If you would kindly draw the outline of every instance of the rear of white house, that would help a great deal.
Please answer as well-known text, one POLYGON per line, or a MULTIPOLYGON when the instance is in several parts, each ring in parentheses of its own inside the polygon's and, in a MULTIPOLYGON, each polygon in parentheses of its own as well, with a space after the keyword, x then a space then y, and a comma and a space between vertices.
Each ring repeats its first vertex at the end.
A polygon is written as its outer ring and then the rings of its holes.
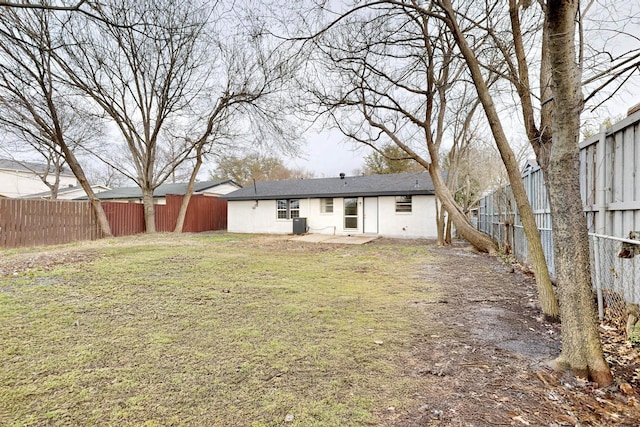
POLYGON ((223 196, 228 202, 228 231, 240 233, 268 233, 273 234, 310 233, 340 235, 353 235, 362 234, 401 238, 433 238, 437 237, 436 218, 436 206, 433 185, 427 172, 381 175, 259 182, 223 196))

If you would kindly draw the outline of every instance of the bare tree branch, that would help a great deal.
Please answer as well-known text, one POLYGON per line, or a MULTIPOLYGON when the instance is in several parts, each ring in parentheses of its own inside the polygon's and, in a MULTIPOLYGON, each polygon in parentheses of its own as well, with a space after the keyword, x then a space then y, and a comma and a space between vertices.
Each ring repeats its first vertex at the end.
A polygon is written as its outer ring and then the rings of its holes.
POLYGON ((78 2, 74 4, 69 6, 59 5, 55 5, 40 3, 33 3, 5 1, 0 1, 0 7, 14 8, 19 9, 31 9, 36 10, 59 11, 81 11, 81 8, 83 5, 88 3, 87 0, 78 0, 78 2))

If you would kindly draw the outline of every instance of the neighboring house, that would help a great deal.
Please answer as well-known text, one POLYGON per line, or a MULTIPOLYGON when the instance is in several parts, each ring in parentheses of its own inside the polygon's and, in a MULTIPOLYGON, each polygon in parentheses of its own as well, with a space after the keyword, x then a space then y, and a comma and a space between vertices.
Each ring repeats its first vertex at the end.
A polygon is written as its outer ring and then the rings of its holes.
POLYGON ((286 234, 296 232, 343 235, 366 234, 405 238, 433 238, 437 237, 436 214, 436 199, 433 184, 427 172, 346 177, 342 173, 340 177, 330 178, 259 182, 221 197, 228 202, 228 231, 242 233, 263 233, 286 234), (304 224, 302 231, 299 224, 304 224))
MULTIPOLYGON (((86 194, 83 188, 79 186, 72 186, 58 189, 57 200, 69 200, 78 199, 82 197, 86 198, 86 194)), ((51 199, 51 191, 46 191, 44 192, 27 195, 26 198, 33 199, 51 199)), ((102 185, 92 185, 91 188, 95 194, 106 191, 110 190, 110 188, 102 185)))
MULTIPOLYGON (((49 187, 42 181, 40 177, 45 171, 47 166, 43 164, 28 162, 20 162, 9 159, 0 159, 0 196, 11 198, 15 198, 26 197, 32 194, 49 191, 49 187)), ((60 173, 59 187, 60 189, 78 184, 74 175, 69 171, 65 169, 60 173)), ((48 182, 53 183, 55 178, 52 170, 48 178, 48 182)))
MULTIPOLYGON (((103 201, 130 203, 142 203, 142 193, 141 188, 137 187, 122 187, 113 189, 96 194, 99 199, 103 201)), ((223 195, 241 188, 240 185, 231 180, 213 181, 196 182, 194 185, 193 194, 201 194, 216 197, 223 195)), ((170 183, 168 184, 163 184, 156 188, 154 192, 154 204, 166 204, 166 195, 183 195, 186 193, 187 183, 170 183)))

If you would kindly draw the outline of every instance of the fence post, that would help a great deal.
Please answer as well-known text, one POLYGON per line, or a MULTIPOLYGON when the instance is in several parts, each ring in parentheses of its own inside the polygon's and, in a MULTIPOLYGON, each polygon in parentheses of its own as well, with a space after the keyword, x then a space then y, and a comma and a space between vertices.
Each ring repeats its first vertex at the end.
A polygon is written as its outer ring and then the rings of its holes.
POLYGON ((598 211, 596 222, 596 228, 595 232, 599 234, 607 234, 606 229, 607 225, 606 221, 607 201, 606 154, 606 127, 603 125, 600 126, 599 140, 596 146, 596 165, 595 169, 596 179, 596 190, 595 194, 598 211))
POLYGON ((600 254, 600 240, 598 236, 593 236, 594 262, 594 277, 596 289, 598 308, 598 316, 600 321, 604 321, 604 305, 603 296, 601 275, 600 254))

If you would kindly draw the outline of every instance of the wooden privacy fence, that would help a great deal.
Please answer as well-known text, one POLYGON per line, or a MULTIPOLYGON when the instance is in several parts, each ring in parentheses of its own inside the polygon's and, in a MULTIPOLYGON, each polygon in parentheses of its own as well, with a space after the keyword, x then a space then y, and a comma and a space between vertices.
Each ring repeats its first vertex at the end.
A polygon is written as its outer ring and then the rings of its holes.
MULTIPOLYGON (((197 232, 227 229, 227 202, 214 197, 199 195, 192 195, 187 211, 183 228, 183 232, 197 232)), ((143 204, 137 203, 103 202, 102 204, 108 219, 114 236, 121 236, 141 233, 145 231, 143 204)), ((166 205, 155 204, 155 220, 156 230, 160 232, 169 232, 174 231, 183 196, 179 195, 166 195, 166 205)))
MULTIPOLYGON (((199 195, 193 195, 190 200, 186 214, 184 223, 183 232, 199 232, 213 230, 221 230, 227 228, 227 202, 214 197, 199 195)), ((156 205, 156 229, 159 231, 174 231, 180 207, 184 196, 176 195, 166 195, 166 205, 156 205)))
POLYGON ((83 240, 92 240, 98 238, 99 233, 96 220, 89 202, 60 201, 0 198, 0 247, 6 247, 10 248, 26 246, 47 245, 66 243, 83 240))
MULTIPOLYGON (((89 202, 75 201, 16 199, 0 199, 0 247, 10 248, 68 243, 76 241, 97 239, 100 235, 97 223, 89 202)), ((197 232, 227 229, 227 202, 216 198, 202 195, 192 195, 188 208, 183 228, 183 232, 197 232)), ((114 236, 124 236, 145 232, 143 205, 138 203, 101 202, 114 236)), ((166 198, 166 205, 155 205, 155 213, 156 231, 169 232, 174 230, 183 196, 169 194, 166 198)))
POLYGON ((143 205, 139 203, 102 202, 102 206, 110 225, 111 231, 114 236, 121 236, 137 234, 145 231, 144 218, 144 212, 143 205))

